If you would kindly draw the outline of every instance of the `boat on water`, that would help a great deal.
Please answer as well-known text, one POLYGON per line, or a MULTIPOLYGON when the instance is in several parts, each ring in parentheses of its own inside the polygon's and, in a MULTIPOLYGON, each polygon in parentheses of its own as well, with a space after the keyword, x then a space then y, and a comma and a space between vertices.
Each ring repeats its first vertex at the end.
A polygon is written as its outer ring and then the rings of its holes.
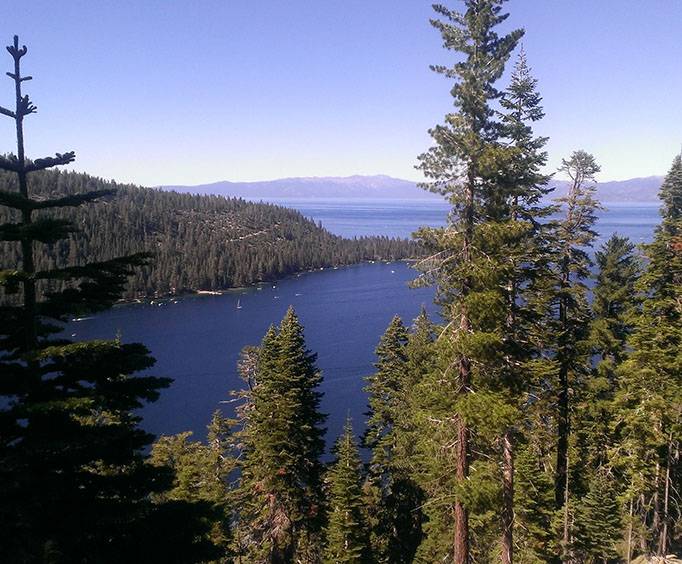
POLYGON ((236 309, 242 309, 242 306, 239 298, 237 301, 236 309))

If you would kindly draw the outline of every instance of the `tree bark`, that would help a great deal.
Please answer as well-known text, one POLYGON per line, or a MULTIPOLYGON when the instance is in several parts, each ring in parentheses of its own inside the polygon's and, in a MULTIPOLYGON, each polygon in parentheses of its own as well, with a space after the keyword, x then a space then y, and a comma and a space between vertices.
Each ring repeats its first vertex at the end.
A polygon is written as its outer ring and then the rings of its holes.
MULTIPOLYGON (((469 538, 468 511, 460 499, 456 499, 454 509, 454 516, 455 526, 453 544, 453 564, 469 564, 469 538)), ((469 168, 464 217, 464 235, 462 245, 462 260, 466 265, 472 262, 471 247, 474 230, 474 211, 475 163, 471 163, 469 168)), ((455 422, 457 438, 455 475, 458 482, 462 483, 468 478, 469 470, 469 430, 460 415, 456 413, 455 422)), ((460 300, 460 319, 459 330, 460 334, 468 334, 471 330, 471 325, 467 310, 466 299, 471 290, 471 282, 470 278, 465 278, 462 285, 460 300)), ((471 376, 471 360, 464 354, 459 360, 458 375, 458 394, 463 395, 469 392, 471 376)))
POLYGON ((631 560, 632 550, 632 544, 633 522, 633 501, 634 500, 630 499, 629 506, 629 521, 627 530, 626 545, 626 564, 630 564, 631 560))
POLYGON ((668 542, 669 507, 670 485, 670 468, 672 461, 672 454, 673 446, 671 433, 669 437, 669 441, 667 447, 666 467, 665 476, 664 497, 663 506, 662 527, 659 539, 658 548, 658 555, 662 557, 666 555, 668 542))
POLYGON ((503 564, 512 564, 513 560, 513 538, 514 516, 514 455, 511 431, 507 431, 503 438, 503 465, 502 478, 503 482, 502 505, 502 528, 501 551, 501 560, 503 564))
MULTIPOLYGON (((454 564, 469 564, 469 539, 468 516, 468 510, 458 498, 455 503, 454 512, 455 527, 454 534, 454 564)), ((457 423, 458 446, 456 454, 457 458, 456 469, 456 476, 458 481, 465 480, 468 475, 468 461, 469 431, 464 422, 458 416, 457 423)))
MULTIPOLYGON (((569 345, 565 341, 565 335, 567 331, 568 318, 566 299, 562 296, 559 307, 559 316, 561 336, 558 349, 559 375, 557 438, 557 458, 555 476, 555 502, 557 508, 561 508, 566 501, 566 490, 568 466, 568 446, 570 429, 569 424, 569 396, 568 361, 565 357, 566 353, 565 348, 569 345)), ((569 275, 568 259, 566 255, 563 260, 561 285, 564 292, 569 285, 569 275)))
MULTIPOLYGON (((456 498, 454 509, 454 516, 455 526, 453 543, 454 555, 454 564, 469 564, 469 539, 468 510, 460 500, 456 498)), ((467 479, 469 471, 469 430, 461 416, 455 415, 457 442, 455 455, 456 459, 455 475, 458 482, 462 482, 467 479)), ((459 365, 459 378, 460 394, 467 393, 470 380, 470 362, 468 358, 461 358, 459 365)), ((462 325, 468 327, 468 317, 462 316, 462 325)))
POLYGON ((652 500, 653 510, 652 522, 651 549, 653 552, 654 548, 654 541, 658 546, 658 542, 653 540, 660 536, 661 528, 661 517, 660 519, 661 512, 659 491, 660 489, 660 481, 661 467, 660 462, 657 462, 655 470, 654 491, 652 500))
POLYGON ((568 454, 566 454, 566 474, 564 490, 564 502, 563 511, 564 515, 563 532, 563 551, 562 562, 568 562, 571 560, 569 546, 570 539, 569 512, 569 492, 568 469, 568 454))
MULTIPOLYGON (((26 351, 35 349, 37 343, 36 324, 36 290, 33 275, 35 271, 33 252, 33 243, 29 240, 22 240, 21 244, 22 252, 22 271, 28 275, 23 282, 24 322, 24 347, 26 351)), ((14 46, 15 54, 10 51, 14 60, 14 72, 13 79, 15 83, 15 120, 18 168, 17 172, 19 192, 23 197, 28 198, 27 173, 25 169, 25 154, 23 128, 24 114, 22 110, 22 91, 21 86, 23 79, 21 75, 20 60, 23 55, 19 49, 18 37, 14 36, 14 46)), ((31 209, 23 209, 22 214, 22 224, 27 225, 33 222, 31 209)))

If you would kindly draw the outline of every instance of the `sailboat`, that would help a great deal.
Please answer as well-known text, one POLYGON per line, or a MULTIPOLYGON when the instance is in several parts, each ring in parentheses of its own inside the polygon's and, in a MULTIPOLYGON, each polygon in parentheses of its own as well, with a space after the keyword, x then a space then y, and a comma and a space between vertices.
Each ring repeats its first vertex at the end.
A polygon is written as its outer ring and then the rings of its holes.
POLYGON ((238 299, 236 308, 238 309, 242 309, 242 306, 240 300, 238 299))

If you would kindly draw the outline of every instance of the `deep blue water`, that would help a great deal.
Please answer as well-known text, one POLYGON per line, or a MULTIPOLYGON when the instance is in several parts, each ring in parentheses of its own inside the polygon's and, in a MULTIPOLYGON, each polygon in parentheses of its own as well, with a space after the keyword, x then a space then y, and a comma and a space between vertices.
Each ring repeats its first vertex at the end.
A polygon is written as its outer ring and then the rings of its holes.
POLYGON ((280 322, 289 304, 293 305, 305 328, 308 347, 318 354, 318 366, 323 370, 324 412, 329 414, 330 437, 341 429, 346 414, 350 414, 360 428, 364 409, 363 376, 370 373, 377 339, 396 313, 409 323, 418 313, 422 303, 431 309, 432 291, 428 289, 409 290, 406 285, 415 273, 403 263, 378 263, 307 273, 278 282, 216 296, 195 296, 158 303, 120 306, 93 318, 70 323, 67 331, 75 334, 75 339, 114 338, 118 333, 125 342, 144 342, 158 361, 151 373, 175 378, 172 386, 163 392, 160 400, 144 408, 144 427, 153 433, 166 434, 190 430, 202 435, 214 409, 221 407, 229 414, 232 406, 220 403, 229 399, 229 390, 242 387, 235 367, 239 352, 246 345, 258 344, 271 323, 280 322), (238 299, 242 308, 236 309, 238 299))
MULTIPOLYGON (((353 417, 357 431, 362 428, 366 399, 362 390, 365 376, 371 373, 376 343, 395 313, 410 323, 423 303, 435 315, 432 289, 409 289, 407 285, 415 273, 404 263, 377 263, 307 273, 272 284, 230 292, 219 296, 195 296, 159 303, 121 306, 92 318, 70 323, 65 332, 76 339, 113 338, 119 333, 125 342, 144 342, 158 361, 151 373, 174 378, 172 386, 163 392, 160 400, 143 408, 144 427, 157 435, 192 430, 201 437, 214 409, 221 408, 230 415, 229 390, 242 386, 235 367, 239 352, 246 345, 257 345, 270 324, 279 322, 290 304, 294 306, 305 327, 308 347, 318 354, 318 365, 324 374, 322 409, 328 414, 328 441, 332 441, 339 432, 347 413, 353 417), (237 310, 237 299, 243 307, 237 310)), ((286 202, 334 232, 346 236, 376 234, 406 237, 420 225, 443 224, 447 208, 440 202, 393 201, 355 202, 292 200, 286 202)), ((658 221, 657 207, 649 205, 627 206, 611 205, 601 216, 597 227, 603 241, 615 230, 637 242, 649 240, 658 221)))

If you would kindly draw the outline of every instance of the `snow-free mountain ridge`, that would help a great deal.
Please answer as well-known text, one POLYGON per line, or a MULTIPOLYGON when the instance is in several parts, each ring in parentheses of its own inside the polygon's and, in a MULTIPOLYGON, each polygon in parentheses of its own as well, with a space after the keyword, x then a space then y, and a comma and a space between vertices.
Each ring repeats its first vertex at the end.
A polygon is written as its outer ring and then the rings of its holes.
MULTIPOLYGON (((185 193, 210 194, 249 199, 304 198, 377 199, 404 199, 437 200, 441 197, 418 187, 415 182, 399 179, 384 175, 365 176, 356 175, 347 177, 303 177, 251 182, 233 182, 225 181, 190 186, 172 185, 159 187, 164 190, 171 190, 185 193)), ((599 182, 597 189, 597 198, 604 202, 656 202, 663 176, 651 176, 618 181, 599 182)), ((552 196, 556 197, 567 193, 568 181, 552 180, 549 185, 556 188, 552 196)))

